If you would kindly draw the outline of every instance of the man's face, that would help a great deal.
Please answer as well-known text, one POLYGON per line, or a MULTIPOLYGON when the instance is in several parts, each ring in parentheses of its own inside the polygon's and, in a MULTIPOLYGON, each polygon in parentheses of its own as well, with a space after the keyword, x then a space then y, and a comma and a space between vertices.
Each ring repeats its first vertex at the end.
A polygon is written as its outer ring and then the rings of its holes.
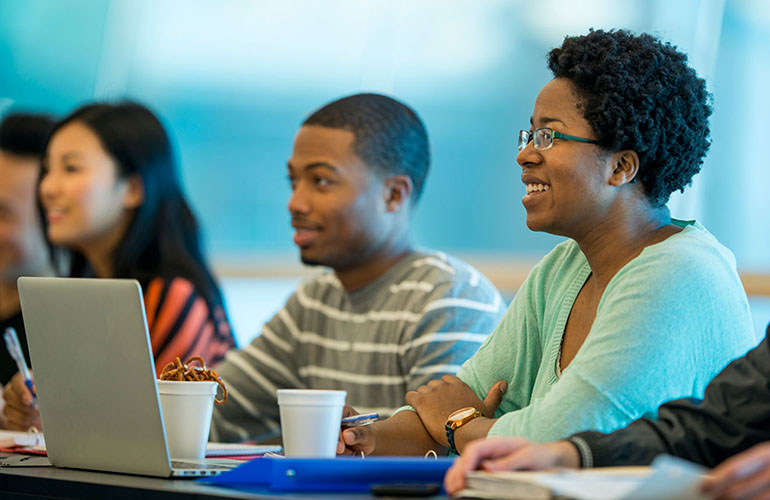
POLYGON ((45 259, 46 249, 36 205, 36 186, 39 170, 39 161, 33 157, 15 155, 0 150, 0 280, 6 281, 13 280, 45 259))
POLYGON ((384 182, 353 151, 355 137, 353 133, 345 130, 316 126, 303 126, 297 134, 292 154, 288 162, 288 172, 291 183, 292 193, 288 206, 292 225, 295 229, 294 242, 299 247, 302 261, 306 264, 327 266, 337 270, 349 269, 366 262, 389 236, 389 223, 386 213, 386 192, 384 182))

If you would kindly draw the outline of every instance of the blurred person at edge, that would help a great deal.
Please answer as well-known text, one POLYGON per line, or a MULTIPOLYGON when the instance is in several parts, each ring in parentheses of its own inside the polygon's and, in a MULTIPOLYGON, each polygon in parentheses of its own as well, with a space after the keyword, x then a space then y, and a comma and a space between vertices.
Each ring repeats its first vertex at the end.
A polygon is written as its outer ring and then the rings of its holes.
MULTIPOLYGON (((45 115, 16 113, 6 116, 0 123, 0 334, 10 326, 16 330, 22 350, 28 365, 30 361, 17 288, 17 279, 21 276, 48 276, 52 274, 48 250, 42 228, 35 193, 46 143, 55 123, 53 119, 45 115)), ((17 370, 17 365, 0 341, 0 384, 6 384, 17 370)))
MULTIPOLYGON (((214 365, 235 343, 226 315, 221 293, 204 258, 197 222, 183 194, 171 141, 159 119, 147 107, 131 102, 89 104, 79 108, 57 124, 47 145, 38 190, 39 202, 46 217, 44 223, 47 237, 57 262, 67 262, 60 275, 73 277, 136 278, 142 286, 155 366, 158 371, 177 357, 184 359, 198 355, 214 365)), ((25 429, 31 425, 39 426, 39 414, 18 373, 4 389, 4 415, 9 428, 25 429)))

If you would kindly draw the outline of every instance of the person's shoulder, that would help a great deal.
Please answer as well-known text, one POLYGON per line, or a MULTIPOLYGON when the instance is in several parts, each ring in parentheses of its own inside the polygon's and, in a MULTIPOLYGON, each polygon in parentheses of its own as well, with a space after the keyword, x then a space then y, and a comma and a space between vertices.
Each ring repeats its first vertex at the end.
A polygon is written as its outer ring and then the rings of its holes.
POLYGON ((174 303, 181 304, 199 301, 204 305, 208 307, 200 292, 191 280, 185 277, 176 275, 169 276, 155 276, 141 283, 144 293, 146 307, 152 307, 162 303, 174 303))
POLYGON ((655 291, 661 296, 668 295, 679 297, 684 289, 692 293, 719 295, 725 297, 739 297, 741 301, 745 300, 745 293, 739 277, 735 258, 731 251, 724 246, 700 224, 693 222, 684 225, 683 229, 660 242, 643 249, 641 253, 622 268, 613 278, 608 288, 626 288, 630 282, 644 283, 647 288, 655 291))
POLYGON ((484 278, 474 267, 458 258, 436 250, 419 250, 410 255, 405 263, 405 269, 398 281, 402 282, 415 281, 437 285, 450 282, 458 282, 479 281, 484 278))
POLYGON ((170 324, 191 314, 201 317, 210 318, 219 315, 224 319, 224 310, 219 311, 222 305, 216 304, 213 311, 211 306, 206 300, 202 292, 196 288, 192 280, 183 276, 175 275, 158 275, 145 280, 140 280, 143 290, 144 305, 148 323, 151 329, 157 321, 170 324))
POLYGON ((662 265, 672 268, 697 268, 703 266, 723 265, 729 268, 735 268, 736 262, 733 253, 723 245, 702 225, 695 221, 674 221, 683 228, 659 243, 646 247, 639 256, 639 264, 643 264, 653 260, 658 265, 662 265))
POLYGON ((474 297, 488 299, 494 299, 498 297, 499 293, 491 281, 472 265, 458 258, 439 251, 431 250, 421 250, 411 255, 404 274, 390 287, 413 287, 424 293, 426 297, 435 296, 474 297))
POLYGON ((197 293, 195 286, 191 280, 185 277, 176 275, 164 276, 159 275, 143 281, 141 284, 146 293, 153 289, 162 289, 168 293, 172 293, 175 295, 188 295, 197 293))

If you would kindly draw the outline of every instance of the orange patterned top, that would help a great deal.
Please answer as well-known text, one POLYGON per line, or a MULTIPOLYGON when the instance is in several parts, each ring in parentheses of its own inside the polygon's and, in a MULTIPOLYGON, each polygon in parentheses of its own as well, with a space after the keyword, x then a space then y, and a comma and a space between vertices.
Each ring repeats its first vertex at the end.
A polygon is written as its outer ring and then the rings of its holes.
POLYGON ((145 306, 156 370, 159 374, 164 366, 178 357, 185 360, 193 356, 202 356, 209 365, 214 365, 223 358, 226 351, 235 346, 234 338, 223 309, 220 305, 212 313, 206 301, 195 289, 192 283, 185 278, 177 277, 169 280, 159 277, 150 281, 144 290, 145 306))

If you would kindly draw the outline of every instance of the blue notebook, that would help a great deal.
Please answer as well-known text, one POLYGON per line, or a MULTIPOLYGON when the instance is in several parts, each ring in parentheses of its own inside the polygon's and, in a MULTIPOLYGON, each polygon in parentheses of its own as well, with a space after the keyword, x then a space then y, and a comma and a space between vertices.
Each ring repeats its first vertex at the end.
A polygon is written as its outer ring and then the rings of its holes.
POLYGON ((373 484, 420 483, 442 483, 446 472, 453 462, 455 458, 443 457, 437 459, 417 457, 342 457, 327 459, 263 457, 249 461, 234 469, 216 476, 203 478, 197 481, 214 485, 248 489, 261 488, 277 491, 354 492, 369 492, 373 484))

